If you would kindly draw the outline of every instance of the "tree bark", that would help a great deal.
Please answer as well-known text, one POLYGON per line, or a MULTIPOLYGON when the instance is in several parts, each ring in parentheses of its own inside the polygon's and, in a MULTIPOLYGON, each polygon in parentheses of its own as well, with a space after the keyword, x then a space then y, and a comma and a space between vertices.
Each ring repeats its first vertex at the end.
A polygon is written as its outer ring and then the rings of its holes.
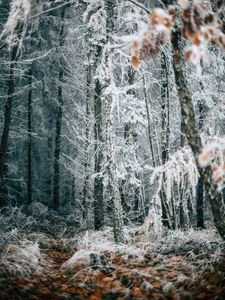
MULTIPOLYGON (((59 70, 58 79, 59 81, 57 89, 58 99, 58 109, 56 119, 55 141, 54 162, 53 186, 53 207, 56 211, 59 208, 60 204, 60 164, 61 142, 61 131, 62 123, 63 101, 63 92, 62 85, 64 74, 63 67, 63 61, 62 56, 59 60, 59 70)), ((60 48, 63 46, 64 42, 64 24, 63 24, 65 13, 65 8, 66 10, 65 6, 62 10, 61 15, 61 23, 62 21, 60 32, 59 40, 59 44, 60 48)))
MULTIPOLYGON (((195 117, 191 94, 188 88, 187 81, 184 74, 183 69, 184 62, 181 49, 181 34, 179 28, 174 28, 176 29, 172 32, 171 41, 173 52, 173 66, 175 77, 175 81, 177 89, 180 104, 181 112, 181 122, 183 129, 185 135, 188 143, 192 150, 196 160, 197 166, 198 164, 198 156, 202 149, 202 144, 199 133, 196 126, 195 117)), ((200 173, 201 171, 203 175, 203 181, 206 191, 209 196, 209 200, 214 218, 214 222, 217 229, 222 238, 225 239, 225 209, 222 198, 222 194, 217 190, 217 186, 213 183, 212 178, 212 172, 210 166, 207 167, 201 170, 198 166, 200 173)))
POLYGON ((197 227, 200 228, 204 228, 204 218, 203 203, 204 205, 203 199, 204 193, 203 178, 203 174, 201 170, 198 171, 200 171, 199 174, 200 175, 199 178, 197 186, 197 196, 196 203, 197 221, 197 227))
POLYGON ((162 102, 161 106, 162 112, 162 164, 164 164, 168 161, 169 157, 169 152, 170 124, 170 113, 169 108, 170 110, 169 93, 169 87, 168 68, 166 59, 166 55, 163 51, 161 54, 161 86, 162 84, 161 90, 161 94, 162 102))
POLYGON ((28 79, 29 81, 28 103, 28 108, 27 106, 28 112, 27 128, 28 132, 27 137, 28 141, 27 156, 27 203, 30 204, 32 203, 32 72, 32 66, 31 64, 28 75, 29 77, 28 79))
POLYGON ((89 156, 90 148, 90 139, 89 135, 90 129, 89 123, 90 115, 90 98, 91 78, 91 66, 89 63, 87 67, 86 92, 86 104, 85 102, 86 110, 86 118, 85 139, 85 166, 84 164, 85 170, 85 175, 83 193, 83 219, 86 223, 88 226, 88 208, 90 204, 91 199, 90 190, 90 154, 89 156))
MULTIPOLYGON (((94 217, 95 229, 98 230, 102 228, 104 223, 104 219, 103 198, 103 178, 99 174, 101 171, 103 156, 102 148, 103 140, 102 125, 103 127, 102 112, 102 103, 101 94, 102 86, 98 78, 95 82, 94 108, 95 122, 94 130, 95 138, 95 171, 98 175, 94 179, 94 217)), ((96 54, 100 55, 101 50, 99 48, 96 54)))
MULTIPOLYGON (((114 159, 113 138, 113 116, 111 111, 112 107, 112 96, 107 94, 106 99, 106 133, 107 155, 107 164, 109 185, 109 189, 112 206, 113 218, 113 224, 115 243, 124 243, 123 222, 123 213, 120 196, 118 185, 118 181, 116 173, 116 167, 114 159)), ((114 11, 114 5, 113 1, 109 0, 105 0, 105 7, 107 15, 106 25, 106 29, 107 35, 106 37, 108 46, 110 45, 111 41, 111 36, 113 32, 114 22, 113 23, 114 11)), ((107 67, 111 69, 111 53, 109 49, 107 54, 105 62, 107 67)), ((106 79, 106 87, 109 87, 111 83, 111 78, 109 74, 106 79)))
MULTIPOLYGON (((199 174, 200 176, 198 181, 197 188, 196 203, 197 221, 197 227, 200 228, 204 228, 204 193, 203 176, 202 172, 200 169, 199 174)), ((202 130, 203 126, 203 122, 205 118, 205 108, 203 104, 201 102, 199 105, 199 116, 200 114, 199 123, 199 130, 202 130)), ((201 89, 203 89, 203 85, 201 81, 200 83, 201 89)))
POLYGON ((7 188, 4 179, 5 174, 6 164, 8 145, 9 136, 11 121, 12 109, 13 99, 13 95, 15 87, 14 70, 16 57, 17 57, 18 46, 14 46, 11 51, 10 56, 10 61, 11 61, 9 69, 8 93, 8 94, 5 105, 4 118, 3 132, 2 133, 0 149, 0 207, 4 206, 6 204, 7 200, 7 188))
MULTIPOLYGON (((170 144, 169 146, 170 132, 170 110, 169 87, 168 68, 167 63, 166 56, 164 52, 162 52, 161 55, 161 96, 162 102, 161 106, 162 112, 162 153, 161 157, 162 161, 162 164, 164 164, 168 161, 169 157, 169 150, 170 144)), ((161 202, 162 206, 162 222, 164 226, 170 229, 175 229, 175 222, 176 224, 175 217, 170 212, 169 206, 166 199, 166 195, 163 189, 162 189, 160 193, 161 202)), ((163 175, 164 179, 162 179, 166 181, 164 173, 163 175)), ((173 208, 175 203, 171 203, 173 208)), ((173 201, 173 198, 170 200, 173 201)))
POLYGON ((149 149, 151 154, 153 167, 155 168, 157 164, 156 161, 154 151, 152 137, 152 130, 151 123, 150 112, 148 100, 145 85, 146 87, 146 83, 144 75, 143 76, 143 84, 144 96, 146 111, 147 117, 148 129, 148 133, 149 149))

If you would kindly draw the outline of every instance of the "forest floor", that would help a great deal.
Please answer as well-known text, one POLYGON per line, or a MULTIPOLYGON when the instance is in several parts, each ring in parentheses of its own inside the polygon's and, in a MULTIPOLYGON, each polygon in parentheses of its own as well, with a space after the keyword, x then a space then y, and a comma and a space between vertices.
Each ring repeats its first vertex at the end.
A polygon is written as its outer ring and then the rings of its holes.
POLYGON ((83 251, 74 259, 72 259, 74 253, 80 252, 76 249, 70 253, 54 246, 44 252, 45 266, 41 274, 35 274, 35 270, 30 277, 23 277, 16 275, 6 275, 0 277, 0 300, 17 300, 28 299, 36 300, 40 299, 47 300, 80 300, 84 299, 89 300, 95 300, 99 299, 110 300, 134 300, 155 299, 188 300, 206 299, 225 300, 225 255, 221 253, 211 254, 194 254, 192 250, 185 253, 173 253, 159 254, 146 251, 142 259, 140 259, 135 255, 130 254, 125 256, 119 251, 113 251, 107 250, 99 252, 99 254, 88 252, 89 258, 89 263, 82 258, 83 251), (70 268, 65 268, 69 259, 71 259, 70 268))
POLYGON ((10 207, 0 210, 0 300, 123 300, 146 300, 150 299, 183 300, 225 300, 225 244, 211 223, 207 223, 207 229, 199 230, 192 228, 170 231, 164 228, 156 222, 151 225, 131 226, 124 226, 125 244, 115 244, 112 227, 106 227, 100 231, 86 230, 76 225, 76 220, 55 214, 39 203, 35 203, 27 211, 17 207, 10 207))

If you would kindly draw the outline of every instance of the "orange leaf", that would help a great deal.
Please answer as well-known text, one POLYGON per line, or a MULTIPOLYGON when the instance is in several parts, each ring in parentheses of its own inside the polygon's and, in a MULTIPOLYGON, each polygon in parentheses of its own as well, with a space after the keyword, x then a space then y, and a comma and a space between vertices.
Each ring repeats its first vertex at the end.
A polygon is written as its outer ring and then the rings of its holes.
POLYGON ((141 63, 138 57, 136 56, 132 56, 131 60, 131 64, 133 68, 138 69, 141 65, 141 63))

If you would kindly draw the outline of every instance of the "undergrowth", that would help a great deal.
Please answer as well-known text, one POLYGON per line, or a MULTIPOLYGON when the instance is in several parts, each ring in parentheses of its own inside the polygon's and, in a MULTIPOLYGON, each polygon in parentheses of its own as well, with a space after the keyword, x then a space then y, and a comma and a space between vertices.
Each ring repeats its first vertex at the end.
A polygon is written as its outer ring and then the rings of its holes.
POLYGON ((28 207, 5 207, 0 210, 0 274, 18 275, 22 277, 27 277, 34 273, 41 274, 46 267, 47 261, 46 263, 45 254, 48 249, 55 249, 61 251, 70 251, 76 247, 77 238, 74 237, 78 229, 77 224, 68 223, 66 218, 50 210, 41 203, 34 203, 28 207))
POLYGON ((124 262, 139 264, 143 263, 150 257, 154 257, 154 262, 163 262, 168 254, 183 255, 190 258, 192 262, 198 259, 198 264, 192 264, 202 268, 210 267, 219 260, 220 256, 225 253, 225 244, 221 239, 214 229, 196 230, 192 229, 169 231, 161 230, 159 236, 154 232, 146 234, 143 230, 143 226, 139 227, 131 226, 125 228, 125 244, 114 244, 112 228, 107 227, 100 231, 86 231, 82 230, 82 226, 78 224, 76 218, 66 217, 49 210, 42 203, 34 203, 30 206, 21 208, 15 207, 4 208, 0 210, 0 273, 4 273, 13 275, 18 274, 23 277, 31 276, 34 272, 40 274, 45 270, 47 265, 46 254, 49 249, 53 249, 64 252, 75 253, 71 258, 62 265, 61 271, 72 270, 79 265, 83 268, 90 267, 96 264, 107 268, 112 262, 115 256, 120 256, 124 262), (211 255, 211 259, 206 262, 200 256, 211 255))

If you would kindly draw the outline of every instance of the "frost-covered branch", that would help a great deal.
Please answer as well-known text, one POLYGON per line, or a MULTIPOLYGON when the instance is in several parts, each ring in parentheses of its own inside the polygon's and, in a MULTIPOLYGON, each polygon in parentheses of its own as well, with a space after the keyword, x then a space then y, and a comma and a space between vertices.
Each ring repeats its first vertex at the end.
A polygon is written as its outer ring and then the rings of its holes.
POLYGON ((29 17, 29 20, 32 20, 36 18, 41 16, 42 15, 53 11, 63 7, 69 4, 73 4, 77 1, 73 0, 70 0, 72 1, 68 1, 63 3, 59 5, 45 10, 29 17))
POLYGON ((180 184, 184 183, 184 176, 190 184, 194 196, 198 177, 198 171, 193 154, 188 146, 178 151, 173 155, 171 156, 170 160, 163 165, 155 168, 153 172, 150 181, 152 185, 156 181, 154 180, 161 178, 164 174, 166 179, 163 183, 165 189, 168 201, 172 195, 171 193, 172 183, 175 182, 180 185, 180 184))
POLYGON ((136 1, 134 0, 126 0, 129 2, 140 8, 146 12, 146 13, 150 14, 150 10, 148 9, 147 8, 136 1))
POLYGON ((28 19, 31 12, 31 2, 28 0, 14 0, 11 2, 9 15, 6 23, 4 27, 3 31, 0 36, 0 40, 5 37, 6 43, 10 46, 8 47, 13 47, 14 45, 18 45, 20 49, 21 45, 22 47, 22 42, 25 35, 26 34, 27 26, 28 19))

